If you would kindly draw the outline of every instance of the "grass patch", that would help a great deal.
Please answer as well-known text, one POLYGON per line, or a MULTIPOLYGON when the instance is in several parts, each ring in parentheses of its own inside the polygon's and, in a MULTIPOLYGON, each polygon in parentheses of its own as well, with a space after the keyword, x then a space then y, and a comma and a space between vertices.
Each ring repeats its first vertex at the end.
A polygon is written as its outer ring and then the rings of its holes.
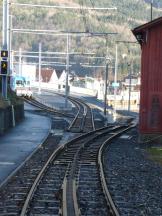
POLYGON ((151 157, 151 159, 157 162, 160 162, 162 165, 162 147, 152 147, 147 150, 151 157))

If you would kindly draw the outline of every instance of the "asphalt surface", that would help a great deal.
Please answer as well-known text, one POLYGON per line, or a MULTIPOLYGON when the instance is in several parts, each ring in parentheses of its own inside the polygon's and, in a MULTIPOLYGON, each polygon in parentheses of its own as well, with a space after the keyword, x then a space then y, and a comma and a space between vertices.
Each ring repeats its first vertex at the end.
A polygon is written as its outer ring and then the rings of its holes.
POLYGON ((58 95, 51 91, 52 92, 45 91, 45 92, 42 90, 41 94, 38 94, 35 90, 34 93, 34 97, 36 97, 38 101, 39 101, 44 104, 57 110, 62 110, 67 109, 72 110, 70 109, 74 106, 73 105, 71 102, 67 101, 67 106, 65 109, 65 103, 66 105, 65 98, 58 95))
MULTIPOLYGON (((5 179, 5 178, 13 172, 42 142, 47 135, 50 127, 50 119, 47 117, 34 114, 31 112, 25 112, 25 119, 21 122, 14 128, 10 129, 7 133, 0 137, 0 185, 5 179)), ((28 105, 27 107, 28 111, 29 109, 33 110, 33 108, 32 107, 28 105)))

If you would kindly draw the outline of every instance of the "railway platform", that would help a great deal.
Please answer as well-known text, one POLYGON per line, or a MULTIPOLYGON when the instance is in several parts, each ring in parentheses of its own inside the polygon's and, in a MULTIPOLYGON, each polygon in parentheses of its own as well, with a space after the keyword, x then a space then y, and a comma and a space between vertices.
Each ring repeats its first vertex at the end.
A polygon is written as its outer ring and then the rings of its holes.
POLYGON ((4 180, 32 153, 43 141, 47 135, 49 131, 50 126, 51 126, 49 117, 42 116, 40 115, 34 114, 34 108, 33 108, 29 105, 25 105, 25 109, 27 110, 25 113, 25 119, 21 122, 15 127, 11 129, 2 136, 0 138, 0 186, 4 180))

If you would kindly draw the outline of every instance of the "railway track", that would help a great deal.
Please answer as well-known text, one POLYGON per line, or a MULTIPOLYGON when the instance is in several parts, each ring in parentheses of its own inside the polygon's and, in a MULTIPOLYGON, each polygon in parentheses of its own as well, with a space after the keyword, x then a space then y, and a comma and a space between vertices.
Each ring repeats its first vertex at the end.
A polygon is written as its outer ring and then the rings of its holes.
POLYGON ((3 183, 0 188, 0 215, 7 215, 5 216, 11 215, 15 215, 19 216, 21 212, 21 208, 27 195, 27 194, 31 187, 35 179, 50 156, 53 151, 57 149, 60 139, 61 141, 61 136, 57 136, 53 137, 51 133, 49 135, 45 141, 39 147, 19 168, 3 183))
POLYGON ((122 126, 116 127, 108 128, 102 131, 98 131, 93 138, 83 143, 77 151, 72 164, 71 169, 67 176, 65 177, 66 179, 64 183, 64 193, 66 198, 63 202, 64 215, 71 215, 69 216, 78 215, 102 215, 100 216, 107 215, 119 215, 118 211, 115 206, 111 198, 110 194, 108 190, 107 185, 104 174, 104 169, 103 165, 102 160, 103 155, 102 155, 104 147, 107 143, 111 141, 111 139, 128 130, 128 127, 122 126))
POLYGON ((0 215, 12 215, 18 216, 33 215, 37 216, 50 215, 76 216, 83 215, 95 215, 100 216, 109 215, 118 216, 119 214, 109 192, 105 176, 103 161, 103 152, 105 148, 112 139, 133 127, 132 125, 121 125, 117 126, 110 126, 95 130, 91 128, 89 132, 79 136, 63 145, 58 147, 60 137, 55 137, 51 134, 34 155, 29 160, 25 162, 24 166, 15 173, 0 189, 0 215))
MULTIPOLYGON (((70 132, 77 133, 84 133, 95 130, 95 126, 92 109, 91 108, 87 103, 80 99, 74 97, 68 96, 68 100, 75 105, 76 110, 77 110, 74 118, 69 126, 67 130, 70 132)), ((53 93, 62 97, 66 97, 63 94, 57 93, 53 93)), ((50 92, 46 91, 44 92, 48 92, 48 93, 50 92)), ((41 99, 40 96, 39 99, 41 99)))
MULTIPOLYGON (((107 139, 118 134, 128 129, 128 126, 118 126, 113 127, 108 127, 85 134, 74 139, 55 150, 51 155, 51 150, 48 145, 48 141, 42 151, 43 157, 38 153, 35 162, 29 160, 21 170, 10 180, 9 184, 7 184, 0 190, 0 215, 33 215, 37 216, 44 215, 79 215, 81 212, 81 215, 111 215, 110 205, 103 191, 106 191, 102 183, 104 177, 100 178, 101 168, 97 160, 99 149, 107 139), (46 157, 45 150, 49 151, 46 157)), ((52 136, 51 138, 50 144, 52 147, 52 136)))
MULTIPOLYGON (((16 174, 12 176, 8 182, 0 188, 0 215, 19 215, 23 216, 28 215, 33 215, 37 216, 46 215, 61 215, 65 216, 82 215, 118 215, 114 205, 106 185, 102 163, 102 153, 100 153, 101 149, 111 138, 123 132, 129 128, 128 126, 111 126, 95 130, 94 130, 93 126, 86 128, 85 124, 90 124, 85 122, 80 123, 85 131, 90 131, 57 148, 60 137, 54 137, 51 133, 45 142, 39 150, 24 165, 16 174), (53 145, 54 141, 57 144, 53 145)), ((82 105, 82 109, 84 114, 87 112, 88 108, 82 105)), ((33 100, 36 105, 42 108, 40 102, 33 100)), ((79 105, 77 99, 76 105, 80 111, 81 101, 79 105)), ((92 113, 89 109, 89 113, 92 123, 92 113)), ((43 106, 46 112, 46 107, 43 106)))
POLYGON ((84 133, 95 130, 95 125, 92 110, 90 106, 86 103, 79 99, 74 98, 72 97, 68 97, 71 102, 75 104, 78 108, 78 111, 74 119, 70 125, 68 129, 68 131, 81 133, 82 132, 84 133))
POLYGON ((64 112, 59 111, 48 106, 47 106, 44 104, 33 98, 23 98, 25 102, 26 102, 46 112, 47 113, 53 114, 59 116, 67 117, 70 118, 74 118, 74 116, 75 115, 64 112))
POLYGON ((59 215, 59 214, 68 216, 83 215, 119 215, 112 201, 110 194, 107 194, 108 189, 106 183, 102 183, 104 179, 102 163, 100 165, 101 155, 98 157, 100 147, 105 145, 111 139, 129 129, 125 126, 115 127, 110 128, 108 127, 97 131, 94 133, 87 134, 72 141, 61 147, 53 155, 44 168, 43 172, 39 176, 29 193, 22 211, 21 216, 28 214, 33 215, 47 214, 50 215, 54 214, 59 215), (46 194, 46 199, 41 199, 44 190, 46 194), (56 179, 52 176, 56 173, 56 179), (55 188, 50 188, 52 184, 55 188), (49 179, 49 174, 51 178, 49 179), (55 194, 55 197, 52 195, 55 194))

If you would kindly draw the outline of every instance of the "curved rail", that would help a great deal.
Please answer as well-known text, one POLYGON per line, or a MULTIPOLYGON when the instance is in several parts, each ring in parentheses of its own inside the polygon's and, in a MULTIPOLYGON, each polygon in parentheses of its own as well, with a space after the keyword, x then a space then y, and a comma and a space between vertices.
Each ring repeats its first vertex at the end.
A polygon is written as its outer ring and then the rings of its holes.
POLYGON ((41 142, 29 156, 15 169, 0 185, 0 188, 2 188, 9 180, 10 179, 15 175, 18 171, 19 170, 24 166, 26 162, 30 160, 33 155, 37 152, 37 150, 43 146, 43 142, 44 144, 45 142, 48 138, 51 132, 52 127, 52 123, 50 120, 50 125, 49 130, 48 130, 46 135, 41 142))
POLYGON ((72 122, 68 129, 69 130, 73 132, 73 131, 82 132, 87 132, 95 130, 94 120, 92 110, 88 104, 81 100, 73 97, 68 97, 70 101, 76 104, 80 107, 79 112, 75 119, 76 120, 72 122), (78 129, 79 127, 79 131, 78 129))
POLYGON ((97 144, 95 144, 96 139, 98 139, 109 133, 116 132, 116 134, 115 135, 111 135, 111 139, 115 136, 120 133, 120 134, 124 132, 127 129, 125 129, 121 131, 121 129, 125 128, 125 126, 115 126, 115 127, 108 130, 104 131, 101 133, 99 133, 95 134, 95 136, 85 142, 80 146, 75 155, 73 162, 71 166, 71 170, 68 178, 66 178, 66 187, 64 187, 63 195, 64 194, 66 194, 66 199, 64 199, 64 208, 63 212, 64 212, 63 216, 78 216, 80 215, 80 211, 79 206, 77 199, 77 194, 76 190, 75 177, 77 170, 79 158, 79 155, 81 155, 81 151, 85 151, 85 149, 87 146, 96 145, 95 148, 98 148, 100 144, 97 140, 97 144), (118 130, 121 132, 117 133, 116 131, 118 130), (90 144, 91 143, 93 144, 90 144))
MULTIPOLYGON (((38 185, 40 185, 43 180, 44 177, 46 177, 47 170, 51 170, 53 166, 57 166, 57 164, 63 163, 60 161, 66 161, 66 163, 68 168, 66 170, 64 178, 63 191, 63 204, 64 202, 62 213, 63 215, 72 216, 80 215, 80 211, 78 202, 77 198, 77 194, 76 189, 77 191, 76 182, 76 174, 80 160, 81 155, 82 157, 82 152, 86 152, 86 148, 89 147, 91 150, 91 145, 98 149, 104 141, 99 142, 99 139, 105 136, 106 140, 109 133, 118 133, 115 131, 120 130, 120 134, 127 130, 128 127, 124 126, 108 126, 110 127, 105 127, 88 133, 80 136, 59 147, 58 149, 54 151, 50 157, 37 176, 32 186, 31 187, 29 192, 24 203, 20 216, 24 216, 28 214, 28 210, 32 211, 33 210, 29 208, 32 208, 33 202, 31 202, 34 197, 35 193, 40 190, 39 189, 38 185), (70 161, 67 161, 69 158, 70 157, 70 161), (95 140, 98 139, 97 141, 95 140)), ((115 136, 117 135, 111 135, 111 139, 115 136)))
POLYGON ((20 216, 25 216, 27 211, 28 206, 30 201, 33 196, 35 190, 44 174, 45 174, 45 172, 50 162, 55 158, 59 151, 61 151, 61 149, 65 146, 60 146, 59 149, 58 149, 55 151, 53 153, 50 157, 46 163, 43 167, 42 169, 35 180, 30 190, 23 206, 20 216))
POLYGON ((111 127, 104 127, 106 128, 102 128, 95 131, 90 132, 86 134, 80 136, 59 147, 58 149, 54 151, 46 163, 41 170, 34 182, 27 196, 23 206, 22 209, 20 216, 25 216, 27 211, 29 207, 30 202, 33 196, 36 189, 44 175, 45 175, 46 171, 50 165, 60 153, 61 152, 64 150, 66 151, 66 147, 72 145, 73 143, 79 141, 82 137, 83 139, 85 138, 96 133, 97 132, 101 132, 102 130, 106 130, 111 127))
MULTIPOLYGON (((76 176, 76 172, 78 165, 79 158, 83 149, 84 152, 85 147, 91 145, 90 142, 95 143, 91 141, 96 139, 100 137, 104 134, 108 134, 108 127, 106 127, 89 133, 79 137, 65 144, 53 153, 39 174, 30 190, 21 213, 21 216, 25 215, 27 211, 32 198, 39 184, 51 162, 55 160, 58 155, 64 150, 67 151, 67 149, 66 148, 73 144, 74 141, 79 141, 82 137, 87 137, 91 134, 95 134, 93 137, 89 138, 85 141, 78 144, 76 144, 76 149, 74 153, 70 168, 69 169, 68 176, 65 176, 64 180, 63 195, 63 214, 64 216, 68 215, 72 216, 75 215, 80 215, 80 211, 78 202, 77 197, 76 181, 75 180, 76 176), (102 130, 107 130, 103 132, 102 130)), ((125 125, 117 127, 110 131, 116 134, 110 135, 110 136, 102 145, 98 146, 99 150, 98 153, 98 157, 99 171, 101 178, 101 183, 104 193, 105 199, 109 208, 110 208, 110 215, 120 216, 119 215, 118 210, 117 210, 109 192, 105 178, 104 173, 103 165, 102 162, 102 158, 103 150, 108 142, 110 142, 112 139, 128 130, 135 126, 123 126, 125 125), (119 129, 120 130, 119 132, 115 131, 119 129)))
MULTIPOLYGON (((74 118, 67 130, 73 132, 74 132, 80 133, 85 132, 83 133, 95 130, 95 126, 94 122, 93 113, 91 108, 87 103, 82 100, 75 97, 69 96, 68 95, 68 100, 72 102, 77 108, 78 109, 77 113, 74 118)), ((53 92, 45 90, 45 92, 52 93, 58 95, 62 97, 65 97, 65 95, 60 93, 53 92)))
POLYGON ((28 99, 27 98, 23 98, 25 102, 26 102, 38 108, 40 108, 40 109, 53 114, 62 116, 67 117, 74 118, 74 116, 66 113, 65 112, 61 112, 54 109, 43 104, 36 100, 32 98, 28 99))
POLYGON ((124 129, 118 133, 117 133, 113 135, 104 142, 100 148, 98 154, 98 162, 100 175, 100 179, 104 194, 105 194, 106 202, 107 200, 107 205, 109 206, 111 213, 112 216, 120 216, 120 215, 111 196, 107 185, 109 184, 106 181, 104 169, 103 160, 103 154, 105 147, 109 144, 111 140, 118 136, 136 126, 132 125, 130 126, 129 126, 125 129, 124 129))
POLYGON ((75 103, 75 107, 76 106, 78 110, 76 116, 75 117, 68 128, 68 132, 69 131, 72 129, 73 125, 75 125, 77 121, 79 118, 80 113, 82 112, 81 109, 83 107, 79 106, 81 105, 79 104, 75 101, 73 99, 72 103, 73 102, 74 105, 75 103))

